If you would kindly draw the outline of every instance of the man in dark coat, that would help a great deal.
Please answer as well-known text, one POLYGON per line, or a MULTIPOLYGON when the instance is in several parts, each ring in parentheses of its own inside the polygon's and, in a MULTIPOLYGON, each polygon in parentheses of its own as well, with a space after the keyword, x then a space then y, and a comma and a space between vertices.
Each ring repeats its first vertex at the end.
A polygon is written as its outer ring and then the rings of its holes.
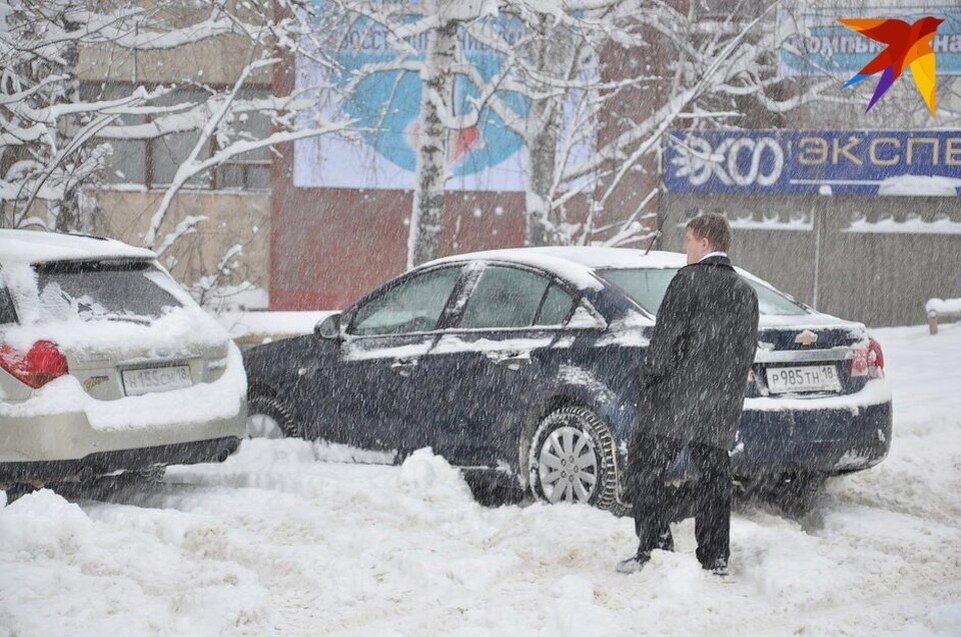
POLYGON ((618 564, 619 572, 637 572, 649 559, 653 549, 674 550, 669 524, 672 516, 672 499, 664 478, 682 448, 689 447, 696 474, 695 532, 698 545, 697 557, 704 568, 724 576, 729 556, 729 536, 732 481, 729 455, 740 423, 746 384, 757 346, 758 304, 755 292, 735 271, 726 253, 730 242, 730 226, 721 215, 705 214, 689 221, 684 243, 688 264, 674 276, 662 301, 642 369, 639 416, 629 450, 626 494, 632 505, 639 545, 636 555, 618 564))

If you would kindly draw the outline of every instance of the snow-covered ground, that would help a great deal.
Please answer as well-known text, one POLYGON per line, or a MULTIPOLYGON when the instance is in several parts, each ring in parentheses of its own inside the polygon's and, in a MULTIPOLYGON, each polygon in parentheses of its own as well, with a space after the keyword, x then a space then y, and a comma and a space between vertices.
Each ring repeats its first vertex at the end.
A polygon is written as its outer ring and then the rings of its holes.
POLYGON ((614 573, 613 564, 633 551, 632 522, 583 506, 507 506, 489 510, 474 503, 458 474, 443 459, 421 450, 399 467, 332 462, 339 455, 323 446, 292 440, 248 442, 225 464, 172 468, 163 487, 112 502, 71 503, 47 490, 26 496, 0 510, 0 635, 314 635, 327 634, 402 635, 760 635, 957 637, 961 630, 961 323, 929 337, 926 326, 877 330, 895 392, 895 436, 891 456, 877 468, 833 481, 819 513, 799 524, 755 507, 740 511, 733 519, 733 577, 726 583, 702 572, 694 557, 693 523, 676 525, 677 554, 658 553, 643 572, 628 577, 614 573))

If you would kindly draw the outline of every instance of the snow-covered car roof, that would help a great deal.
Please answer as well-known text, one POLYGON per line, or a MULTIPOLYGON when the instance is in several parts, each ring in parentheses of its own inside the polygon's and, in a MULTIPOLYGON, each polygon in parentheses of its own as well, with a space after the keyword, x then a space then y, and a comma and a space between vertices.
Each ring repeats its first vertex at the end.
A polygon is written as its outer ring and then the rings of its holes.
MULTIPOLYGON (((499 249, 466 253, 444 257, 422 264, 418 269, 441 263, 453 263, 477 260, 499 260, 527 265, 545 270, 566 279, 584 289, 598 289, 604 286, 594 274, 595 270, 611 268, 681 268, 687 264, 686 255, 682 253, 663 251, 647 252, 637 249, 590 246, 558 246, 499 249)), ((865 328, 862 324, 845 320, 808 308, 809 313, 802 316, 761 315, 761 326, 774 328, 807 327, 815 326, 822 327, 865 328)), ((746 270, 735 266, 736 271, 744 277, 774 290, 774 286, 746 270)))
POLYGON ((39 231, 0 229, 0 264, 11 263, 26 263, 30 264, 66 260, 81 260, 107 258, 126 258, 151 259, 157 257, 151 250, 134 247, 119 241, 104 238, 39 231))
POLYGON ((592 273, 595 269, 610 268, 680 268, 687 264, 685 254, 662 251, 647 252, 637 249, 590 246, 548 246, 544 247, 510 248, 472 252, 444 257, 424 263, 420 268, 442 263, 461 262, 475 260, 500 260, 527 265, 545 270, 572 282, 583 288, 601 288, 601 284, 592 273))
POLYGON ((673 268, 686 266, 686 256, 681 253, 662 251, 652 251, 648 253, 639 249, 592 246, 549 246, 545 247, 510 248, 480 251, 443 257, 430 262, 432 264, 448 261, 487 259, 501 259, 550 268, 558 260, 572 262, 591 269, 628 267, 661 268, 673 268))

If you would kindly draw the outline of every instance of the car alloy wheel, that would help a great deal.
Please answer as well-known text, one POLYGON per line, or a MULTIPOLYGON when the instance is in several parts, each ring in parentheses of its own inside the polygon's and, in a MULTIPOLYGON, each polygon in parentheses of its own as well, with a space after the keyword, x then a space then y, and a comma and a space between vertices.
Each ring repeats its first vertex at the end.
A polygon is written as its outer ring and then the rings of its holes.
POLYGON ((271 415, 259 413, 248 414, 247 421, 247 436, 253 438, 279 438, 283 437, 283 433, 277 420, 271 415))
POLYGON ((277 438, 302 436, 302 434, 298 431, 293 418, 283 402, 276 398, 257 393, 248 398, 247 436, 251 438, 277 438))
POLYGON ((616 496, 617 492, 618 473, 615 441, 607 424, 591 410, 581 406, 569 406, 552 411, 542 419, 532 437, 528 457, 529 481, 534 498, 550 503, 566 502, 584 503, 617 512, 621 508, 616 496))
POLYGON ((598 470, 598 459, 592 442, 589 436, 579 428, 568 426, 563 426, 556 429, 544 439, 538 454, 538 465, 539 483, 547 499, 552 503, 563 501, 589 503, 597 484, 598 470))

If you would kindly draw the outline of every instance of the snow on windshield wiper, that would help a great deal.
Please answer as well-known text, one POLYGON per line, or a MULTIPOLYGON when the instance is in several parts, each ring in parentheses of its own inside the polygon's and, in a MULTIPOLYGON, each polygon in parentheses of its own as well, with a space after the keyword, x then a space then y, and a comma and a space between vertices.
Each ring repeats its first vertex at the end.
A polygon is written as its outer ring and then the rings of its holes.
POLYGON ((107 321, 119 321, 132 322, 147 325, 152 323, 153 319, 149 317, 139 315, 116 313, 96 313, 89 312, 78 314, 82 319, 86 321, 102 320, 107 321))

